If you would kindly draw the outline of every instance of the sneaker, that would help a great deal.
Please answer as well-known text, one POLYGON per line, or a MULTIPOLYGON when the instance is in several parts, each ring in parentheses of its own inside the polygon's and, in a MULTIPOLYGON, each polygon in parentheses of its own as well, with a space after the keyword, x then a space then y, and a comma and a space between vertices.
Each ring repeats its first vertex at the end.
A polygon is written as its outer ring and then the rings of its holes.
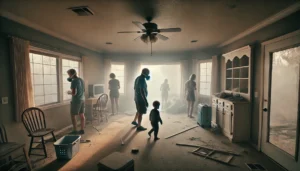
POLYGON ((81 130, 77 132, 80 134, 84 134, 85 133, 84 130, 81 130))
POLYGON ((160 139, 160 138, 157 137, 153 140, 156 141, 160 139))
POLYGON ((130 124, 137 126, 139 124, 135 121, 134 121, 130 124))
POLYGON ((144 131, 148 129, 141 126, 139 126, 138 128, 137 126, 137 131, 144 131))
POLYGON ((68 134, 78 134, 78 131, 74 130, 73 131, 68 134))

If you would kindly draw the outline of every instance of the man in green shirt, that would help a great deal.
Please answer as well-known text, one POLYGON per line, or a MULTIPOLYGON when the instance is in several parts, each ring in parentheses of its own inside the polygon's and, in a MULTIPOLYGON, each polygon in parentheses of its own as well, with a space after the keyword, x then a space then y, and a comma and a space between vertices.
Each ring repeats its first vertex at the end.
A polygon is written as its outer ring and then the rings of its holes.
POLYGON ((84 112, 85 110, 85 99, 84 92, 85 90, 84 85, 84 81, 80 78, 77 75, 76 70, 72 69, 71 69, 67 71, 67 72, 69 76, 68 81, 71 82, 71 91, 68 92, 68 94, 72 95, 71 105, 70 112, 71 110, 71 115, 73 127, 73 133, 75 133, 84 134, 85 120, 84 112), (81 124, 81 129, 78 133, 77 131, 76 116, 78 115, 80 116, 81 124))

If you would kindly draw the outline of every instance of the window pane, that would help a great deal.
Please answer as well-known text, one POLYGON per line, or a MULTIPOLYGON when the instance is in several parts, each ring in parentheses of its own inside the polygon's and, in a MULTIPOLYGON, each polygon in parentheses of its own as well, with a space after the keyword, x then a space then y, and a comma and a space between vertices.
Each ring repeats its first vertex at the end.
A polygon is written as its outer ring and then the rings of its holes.
POLYGON ((43 64, 45 64, 50 65, 51 63, 50 58, 46 56, 43 56, 43 64))
POLYGON ((33 73, 38 74, 43 74, 43 65, 42 64, 38 64, 34 63, 33 65, 33 69, 34 69, 33 73))
POLYGON ((31 53, 28 55, 32 58, 31 61, 31 68, 33 84, 34 94, 34 99, 36 106, 44 105, 50 103, 58 102, 57 77, 58 79, 57 72, 57 59, 54 57, 40 55, 38 54, 31 53))
POLYGON ((44 68, 44 74, 50 74, 51 72, 51 70, 50 65, 44 65, 43 70, 44 68))
POLYGON ((212 62, 208 62, 207 64, 207 68, 210 69, 212 68, 212 62))
POLYGON ((200 74, 201 76, 205 76, 207 73, 207 69, 204 68, 204 69, 201 68, 200 74))
POLYGON ((33 63, 38 64, 42 64, 42 55, 37 54, 33 54, 33 63))
POLYGON ((200 89, 202 89, 206 88, 206 83, 200 83, 200 89))
POLYGON ((34 94, 35 96, 44 95, 44 90, 42 85, 35 85, 34 88, 34 94))
POLYGON ((34 75, 34 83, 32 84, 36 85, 40 85, 43 84, 43 75, 34 75))
POLYGON ((205 69, 206 67, 206 63, 201 63, 200 66, 201 69, 205 69))
POLYGON ((211 77, 212 76, 208 75, 206 80, 207 82, 211 82, 211 77))
POLYGON ((207 80, 206 77, 207 76, 200 76, 200 80, 201 82, 205 82, 207 80))

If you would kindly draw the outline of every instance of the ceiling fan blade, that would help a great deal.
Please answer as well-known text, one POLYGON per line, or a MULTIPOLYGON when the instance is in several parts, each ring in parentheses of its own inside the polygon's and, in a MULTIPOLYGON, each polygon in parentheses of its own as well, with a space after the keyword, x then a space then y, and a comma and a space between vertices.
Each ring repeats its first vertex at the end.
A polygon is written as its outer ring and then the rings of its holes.
POLYGON ((169 38, 163 35, 159 34, 156 35, 157 37, 158 38, 165 41, 169 39, 169 38))
POLYGON ((181 32, 181 28, 166 28, 162 29, 157 30, 160 32, 181 32))
POLYGON ((137 37, 133 40, 135 41, 138 40, 143 36, 141 35, 137 37))
POLYGON ((145 31, 143 30, 147 30, 146 29, 142 23, 137 21, 133 21, 132 23, 134 24, 142 30, 145 31))
POLYGON ((116 32, 119 33, 143 33, 143 31, 122 31, 120 32, 116 32))

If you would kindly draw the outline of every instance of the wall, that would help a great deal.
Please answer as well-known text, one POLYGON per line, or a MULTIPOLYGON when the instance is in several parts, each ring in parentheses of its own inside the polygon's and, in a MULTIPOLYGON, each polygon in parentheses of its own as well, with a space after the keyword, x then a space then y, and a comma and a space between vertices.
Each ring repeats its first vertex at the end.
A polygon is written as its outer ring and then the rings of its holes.
MULTIPOLYGON (((241 47, 248 45, 252 45, 254 49, 253 50, 253 80, 252 84, 253 92, 252 96, 253 100, 252 107, 252 122, 251 135, 251 139, 254 144, 258 144, 259 126, 259 110, 261 110, 259 105, 259 101, 262 94, 261 86, 261 77, 263 73, 261 72, 262 66, 260 61, 261 57, 261 43, 263 42, 280 36, 294 31, 300 29, 300 24, 299 20, 300 16, 300 11, 299 11, 277 22, 262 29, 243 38, 233 43, 221 48, 222 53, 226 53, 241 47), (257 92, 257 96, 255 98, 254 93, 257 92)), ((222 89, 224 89, 224 84, 222 84, 222 89)), ((223 79, 220 83, 224 83, 223 79)), ((224 71, 224 65, 222 69, 224 71)))
MULTIPOLYGON (((16 123, 14 120, 14 103, 13 84, 12 80, 9 50, 8 35, 19 37, 30 41, 31 44, 47 49, 75 56, 87 56, 85 62, 87 66, 83 66, 86 79, 94 83, 103 82, 103 78, 102 61, 103 59, 99 53, 89 50, 48 35, 2 17, 0 17, 0 60, 1 58, 0 67, 0 77, 2 80, 0 86, 0 97, 8 97, 9 103, 5 105, 0 104, 0 121, 5 124, 7 131, 9 140, 28 144, 29 142, 26 131, 22 123, 16 123), (88 67, 92 65, 94 67, 88 67)), ((44 111, 46 116, 47 126, 58 130, 70 125, 71 123, 69 111, 69 105, 66 105, 49 109, 44 111)))

